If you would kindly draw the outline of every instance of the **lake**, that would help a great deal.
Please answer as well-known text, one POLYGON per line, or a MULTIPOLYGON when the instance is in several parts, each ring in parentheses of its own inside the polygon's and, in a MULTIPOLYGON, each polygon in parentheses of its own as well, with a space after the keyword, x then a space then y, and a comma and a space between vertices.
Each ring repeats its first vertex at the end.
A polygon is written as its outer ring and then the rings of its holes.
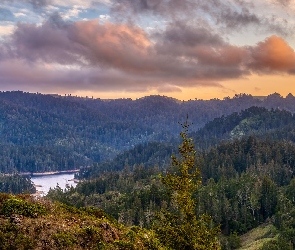
POLYGON ((64 190, 67 184, 74 187, 78 184, 73 181, 74 177, 74 173, 67 173, 65 174, 56 174, 52 175, 36 176, 31 177, 32 182, 36 185, 36 190, 44 193, 40 195, 46 195, 48 192, 50 188, 54 188, 58 185, 57 184, 64 190))

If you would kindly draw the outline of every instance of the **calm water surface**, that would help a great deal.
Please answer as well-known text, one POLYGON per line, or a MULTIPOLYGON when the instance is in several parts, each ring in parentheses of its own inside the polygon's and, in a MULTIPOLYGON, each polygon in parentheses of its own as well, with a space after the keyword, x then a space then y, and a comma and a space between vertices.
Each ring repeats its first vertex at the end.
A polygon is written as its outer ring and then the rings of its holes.
POLYGON ((45 196, 48 192, 50 188, 54 188, 58 185, 57 184, 63 189, 65 189, 66 185, 72 186, 74 187, 78 184, 71 180, 75 179, 74 178, 74 173, 70 173, 68 174, 61 174, 51 175, 39 176, 31 177, 32 182, 36 185, 37 185, 36 188, 37 191, 42 191, 45 196))

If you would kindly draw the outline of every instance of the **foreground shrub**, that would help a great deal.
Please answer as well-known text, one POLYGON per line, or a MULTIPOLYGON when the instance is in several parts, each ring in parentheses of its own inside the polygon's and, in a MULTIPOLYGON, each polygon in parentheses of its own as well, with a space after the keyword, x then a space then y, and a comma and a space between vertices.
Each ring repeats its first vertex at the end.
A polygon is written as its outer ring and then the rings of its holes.
POLYGON ((38 217, 38 215, 43 215, 47 212, 44 206, 40 204, 29 203, 28 201, 23 200, 15 198, 11 198, 3 202, 1 213, 2 214, 6 216, 10 216, 13 214, 23 215, 24 216, 34 218, 34 217, 38 217))

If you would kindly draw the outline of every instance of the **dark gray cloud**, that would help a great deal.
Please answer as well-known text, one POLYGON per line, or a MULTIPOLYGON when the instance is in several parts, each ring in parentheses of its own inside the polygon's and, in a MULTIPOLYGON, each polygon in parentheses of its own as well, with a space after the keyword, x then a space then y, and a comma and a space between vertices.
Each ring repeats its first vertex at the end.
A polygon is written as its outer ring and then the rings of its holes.
POLYGON ((53 2, 52 0, 1 0, 1 2, 7 4, 11 5, 16 3, 25 4, 30 4, 35 10, 39 10, 45 7, 53 2))
POLYGON ((18 23, 15 33, 12 36, 10 41, 5 45, 9 46, 10 43, 11 52, 12 50, 17 58, 25 58, 26 60, 33 61, 41 60, 48 63, 53 62, 61 64, 67 64, 70 62, 74 63, 79 60, 75 54, 70 52, 71 50, 74 51, 75 44, 72 44, 69 38, 69 34, 70 30, 67 30, 68 24, 64 23, 60 17, 57 14, 53 16, 41 26, 37 26, 36 24, 26 23, 18 23))
POLYGON ((181 21, 172 22, 166 26, 166 30, 155 35, 165 44, 169 44, 192 47, 198 45, 219 45, 224 43, 223 38, 218 34, 211 30, 209 26, 199 25, 197 23, 181 21))
POLYGON ((141 14, 143 13, 156 15, 173 16, 184 15, 193 10, 197 7, 197 1, 193 0, 136 0, 138 1, 130 0, 113 0, 112 12, 118 12, 125 15, 128 14, 141 14))
POLYGON ((39 9, 44 7, 52 3, 52 0, 24 0, 33 6, 34 8, 39 9))
POLYGON ((186 62, 189 63, 195 64, 195 68, 194 72, 200 71, 199 76, 202 75, 207 77, 211 74, 212 77, 216 76, 228 78, 243 76, 243 71, 241 70, 240 65, 243 60, 244 54, 244 50, 240 48, 231 45, 224 41, 221 36, 208 28, 200 27, 188 22, 175 22, 167 26, 165 31, 163 31, 154 47, 158 55, 172 56, 179 59, 181 62, 181 58, 185 58, 186 62))
POLYGON ((274 32, 281 35, 285 36, 293 34, 293 27, 289 25, 287 19, 283 22, 281 18, 277 19, 276 20, 275 15, 270 16, 266 16, 260 12, 255 8, 254 3, 249 3, 248 1, 238 0, 232 0, 234 1, 226 0, 208 0, 206 1, 199 1, 198 8, 208 15, 209 20, 214 22, 216 26, 217 30, 221 30, 226 33, 230 33, 233 31, 239 31, 243 32, 249 28, 255 28, 258 34, 265 33, 274 32))
POLYGON ((242 28, 249 25, 257 25, 261 24, 261 20, 257 15, 250 12, 248 8, 243 8, 239 11, 230 9, 231 8, 225 8, 225 9, 220 12, 221 13, 216 13, 216 16, 214 15, 216 19, 217 24, 222 23, 220 24, 224 24, 227 28, 232 29, 242 28))
POLYGON ((12 21, 14 20, 14 16, 12 12, 10 10, 3 8, 0 7, 0 21, 12 21))
MULTIPOLYGON (((230 33, 234 31, 244 30, 248 27, 255 27, 259 33, 263 32, 266 33, 271 31, 281 35, 288 35, 293 34, 293 27, 273 18, 268 17, 256 11, 254 5, 255 4, 248 1, 240 0, 180 0, 141 0, 137 1, 129 0, 113 0, 112 12, 121 18, 125 16, 129 19, 139 17, 140 19, 142 14, 160 16, 165 20, 185 20, 190 21, 199 20, 206 21, 210 23, 214 22, 215 28, 217 30, 221 30, 224 32, 230 33)), ((289 4, 291 0, 274 0, 278 3, 285 6, 289 4)))
POLYGON ((228 27, 229 28, 239 28, 246 25, 259 24, 261 19, 255 14, 250 12, 249 4, 243 0, 235 1, 235 5, 229 1, 215 0, 209 0, 205 1, 201 0, 143 0, 136 1, 130 0, 114 0, 114 4, 112 8, 112 12, 118 12, 122 15, 135 14, 140 14, 144 13, 163 16, 165 18, 167 17, 187 19, 192 20, 193 14, 207 14, 211 20, 215 20, 216 24, 228 27))

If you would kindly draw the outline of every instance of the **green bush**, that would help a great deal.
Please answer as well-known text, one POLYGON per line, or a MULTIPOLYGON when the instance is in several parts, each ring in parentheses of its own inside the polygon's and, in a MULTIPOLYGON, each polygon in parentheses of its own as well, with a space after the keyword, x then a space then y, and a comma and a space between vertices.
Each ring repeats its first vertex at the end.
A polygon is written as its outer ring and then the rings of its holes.
POLYGON ((15 198, 11 198, 3 202, 1 213, 2 214, 6 216, 11 216, 12 214, 16 214, 34 218, 38 216, 38 215, 42 215, 46 214, 46 210, 44 206, 40 204, 37 204, 31 203, 27 201, 15 198))
POLYGON ((53 235, 53 239, 54 239, 56 245, 62 249, 62 247, 69 247, 74 245, 75 243, 76 245, 76 239, 69 233, 57 233, 53 235))
POLYGON ((268 241, 269 242, 263 244, 263 246, 258 250, 278 250, 282 249, 280 248, 277 240, 272 240, 268 241))
POLYGON ((231 233, 228 238, 228 242, 231 249, 236 249, 240 247, 241 246, 241 242, 240 238, 236 232, 232 233, 231 233))
POLYGON ((26 250, 33 249, 34 245, 34 241, 29 237, 21 232, 19 232, 19 228, 14 224, 10 223, 6 222, 8 223, 2 223, 0 226, 0 249, 3 250, 26 250))

